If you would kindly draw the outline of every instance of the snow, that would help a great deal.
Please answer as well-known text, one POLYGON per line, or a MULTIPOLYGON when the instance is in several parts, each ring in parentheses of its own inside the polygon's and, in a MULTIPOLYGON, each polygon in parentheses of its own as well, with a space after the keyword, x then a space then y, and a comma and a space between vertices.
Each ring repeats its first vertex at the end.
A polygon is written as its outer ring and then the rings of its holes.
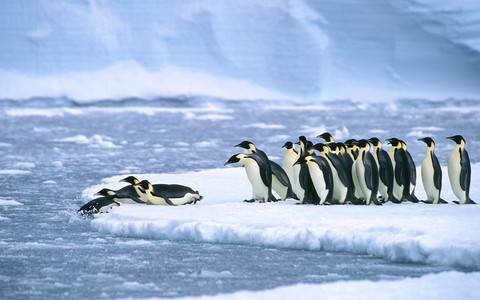
POLYGON ((81 102, 89 102, 101 99, 122 99, 132 97, 151 99, 160 97, 205 96, 236 100, 253 99, 289 99, 307 102, 342 99, 385 101, 402 98, 444 99, 449 98, 478 98, 480 90, 480 21, 480 7, 475 0, 448 1, 432 0, 353 1, 349 0, 322 1, 308 0, 263 1, 257 0, 236 0, 220 5, 213 0, 167 1, 125 1, 95 0, 78 2, 64 1, 19 0, 0 2, 0 99, 28 99, 34 97, 65 97, 81 102))
MULTIPOLYGON (((338 251, 372 255, 396 262, 412 262, 480 270, 480 207, 476 205, 456 205, 450 202, 455 199, 448 182, 448 176, 444 176, 442 197, 451 203, 444 205, 435 205, 406 203, 399 205, 389 203, 382 206, 323 206, 295 205, 296 201, 288 200, 284 202, 246 204, 241 201, 250 198, 251 188, 243 168, 221 168, 183 174, 134 174, 139 178, 144 178, 154 182, 185 184, 200 192, 204 197, 199 204, 175 207, 165 206, 122 205, 111 213, 97 216, 91 223, 92 227, 103 233, 136 238, 186 240, 202 242, 246 244, 292 249, 338 251)), ((83 198, 88 199, 103 187, 119 188, 124 185, 118 182, 124 175, 105 179, 101 184, 93 186, 83 191, 83 198)), ((419 177, 416 194, 421 200, 426 197, 419 177)), ((480 171, 480 164, 474 164, 472 182, 477 182, 480 171)), ((479 199, 480 187, 472 185, 471 194, 473 199, 479 199)))
POLYGON ((191 297, 177 298, 185 300, 190 299, 214 300, 215 299, 279 299, 317 299, 354 300, 387 299, 391 300, 398 299, 446 299, 473 299, 477 298, 480 291, 480 286, 478 283, 480 279, 480 273, 463 273, 451 271, 442 273, 426 275, 420 278, 409 278, 402 280, 384 280, 376 282, 368 281, 340 281, 333 283, 328 283, 319 285, 307 284, 299 284, 276 288, 271 290, 261 291, 241 291, 229 294, 223 294, 212 296, 191 297))
POLYGON ((98 134, 94 134, 93 136, 89 138, 84 135, 78 135, 70 137, 68 137, 57 140, 59 142, 70 142, 80 144, 86 144, 90 146, 90 147, 99 148, 119 148, 122 146, 115 145, 113 142, 109 141, 110 137, 102 136, 98 134))

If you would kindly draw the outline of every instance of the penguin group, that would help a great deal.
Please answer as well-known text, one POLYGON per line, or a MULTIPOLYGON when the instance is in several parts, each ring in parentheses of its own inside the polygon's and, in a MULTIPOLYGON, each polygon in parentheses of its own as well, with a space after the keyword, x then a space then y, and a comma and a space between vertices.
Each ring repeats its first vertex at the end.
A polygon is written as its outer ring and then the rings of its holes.
MULTIPOLYGON (((234 146, 245 149, 248 153, 238 153, 233 155, 226 161, 225 165, 239 162, 243 164, 249 181, 252 187, 252 198, 243 200, 247 202, 266 202, 282 200, 289 198, 298 200, 300 204, 333 205, 333 204, 380 205, 387 202, 398 203, 406 202, 434 204, 448 203, 440 197, 442 185, 442 169, 434 152, 435 142, 431 137, 425 137, 418 140, 427 144, 426 154, 421 166, 421 176, 427 198, 421 201, 415 196, 416 180, 416 166, 405 142, 397 138, 390 138, 386 140, 390 146, 389 151, 382 149, 382 141, 376 137, 365 139, 349 139, 343 142, 336 142, 330 133, 326 132, 316 136, 325 142, 314 143, 301 135, 295 143, 289 141, 282 145, 285 149, 282 166, 269 159, 265 152, 259 149, 251 141, 244 141, 234 146)), ((446 138, 455 142, 455 147, 449 156, 447 169, 450 183, 457 200, 452 201, 457 204, 475 204, 470 195, 471 167, 465 140, 460 134, 446 138)))
POLYGON ((93 195, 97 197, 82 206, 77 212, 83 215, 92 215, 98 213, 106 213, 113 208, 125 204, 169 205, 174 206, 189 204, 195 204, 203 198, 198 192, 187 186, 176 184, 153 184, 146 180, 140 180, 133 176, 129 176, 120 180, 120 182, 125 182, 129 184, 118 190, 113 190, 105 187, 93 195))

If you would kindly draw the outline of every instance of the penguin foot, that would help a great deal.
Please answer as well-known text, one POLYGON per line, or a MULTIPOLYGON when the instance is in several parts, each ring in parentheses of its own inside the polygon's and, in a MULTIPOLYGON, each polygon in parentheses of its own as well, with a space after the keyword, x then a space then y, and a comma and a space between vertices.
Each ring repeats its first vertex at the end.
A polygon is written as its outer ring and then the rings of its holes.
POLYGON ((421 200, 422 203, 429 204, 433 204, 433 202, 428 200, 421 200))
POLYGON ((394 197, 393 197, 389 200, 392 200, 390 201, 396 204, 401 204, 402 202, 402 201, 397 199, 394 197))
POLYGON ((242 202, 250 203, 254 203, 255 201, 255 199, 248 199, 250 200, 246 199, 242 202))
POLYGON ((375 198, 374 197, 373 202, 375 205, 383 205, 382 202, 375 198))
POLYGON ((417 197, 415 195, 411 194, 407 199, 409 201, 413 203, 418 203, 419 201, 417 197))
POLYGON ((460 204, 459 201, 453 201, 453 203, 458 204, 460 204))

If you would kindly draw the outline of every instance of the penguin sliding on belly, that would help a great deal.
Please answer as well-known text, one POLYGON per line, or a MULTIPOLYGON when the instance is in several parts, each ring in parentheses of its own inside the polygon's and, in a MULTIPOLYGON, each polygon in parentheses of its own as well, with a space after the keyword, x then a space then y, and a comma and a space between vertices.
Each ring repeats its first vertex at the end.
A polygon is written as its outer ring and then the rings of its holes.
POLYGON ((252 198, 249 200, 245 200, 245 202, 255 202, 257 199, 261 202, 267 202, 273 197, 271 193, 271 176, 268 176, 267 167, 265 161, 257 153, 245 154, 240 153, 238 154, 232 155, 224 165, 240 162, 244 164, 245 171, 250 182, 252 187, 252 198))
POLYGON ((443 200, 440 196, 442 185, 442 172, 440 164, 437 157, 434 152, 435 143, 431 137, 425 137, 417 140, 424 142, 427 146, 427 150, 423 161, 421 167, 421 173, 424 189, 427 195, 427 199, 421 202, 435 204, 443 203, 447 203, 447 201, 443 200))
POLYGON ((138 184, 140 187, 146 194, 148 199, 147 204, 156 205, 166 205, 175 206, 194 203, 193 204, 202 199, 202 196, 198 192, 188 187, 180 185, 175 184, 171 184, 153 185, 147 180, 143 180, 138 184))
POLYGON ((91 216, 94 214, 100 213, 100 214, 109 212, 112 208, 120 206, 120 202, 118 202, 114 200, 115 196, 105 196, 97 198, 96 198, 81 206, 77 213, 87 216, 91 216))
POLYGON ((457 135, 446 138, 455 142, 456 144, 449 157, 448 162, 448 173, 451 186, 454 193, 458 200, 459 201, 452 201, 457 204, 476 204, 469 196, 471 177, 471 167, 468 153, 465 148, 466 143, 464 139, 461 135, 457 135))
POLYGON ((122 188, 116 191, 111 189, 105 188, 94 194, 94 196, 113 196, 114 200, 123 204, 145 204, 146 202, 146 198, 142 198, 137 192, 134 186, 130 185, 122 188))
POLYGON ((198 192, 187 186, 176 184, 151 184, 149 181, 145 180, 140 181, 132 175, 121 180, 121 182, 127 182, 131 184, 135 191, 144 202, 148 204, 163 205, 179 205, 195 203, 199 201, 203 198, 198 192), (166 200, 161 200, 155 201, 155 198, 152 202, 152 195, 162 195, 166 200), (151 195, 147 192, 149 185, 151 185, 152 192, 151 195))

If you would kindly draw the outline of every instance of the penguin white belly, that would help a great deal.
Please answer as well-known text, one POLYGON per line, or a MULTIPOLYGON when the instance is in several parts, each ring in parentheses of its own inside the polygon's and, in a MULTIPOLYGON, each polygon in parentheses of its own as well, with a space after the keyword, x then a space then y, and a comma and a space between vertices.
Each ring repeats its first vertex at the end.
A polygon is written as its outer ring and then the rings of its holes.
POLYGON ((371 193, 372 191, 367 187, 365 179, 365 167, 363 163, 359 160, 357 160, 356 170, 357 172, 357 176, 362 194, 363 199, 365 199, 367 204, 369 204, 371 193))
POLYGON ((182 205, 194 202, 201 199, 200 195, 199 195, 195 193, 186 193, 183 197, 175 198, 168 198, 168 200, 172 202, 175 205, 182 205))
POLYGON ((319 168, 317 164, 309 161, 310 162, 307 162, 309 172, 312 179, 313 184, 317 193, 320 198, 320 204, 324 203, 329 192, 325 184, 325 178, 324 178, 322 170, 319 168))
POLYGON ((103 213, 107 213, 112 209, 119 206, 119 204, 115 202, 112 203, 104 206, 103 206, 99 208, 98 213, 102 214, 103 213))
POLYGON ((299 198, 300 199, 304 199, 304 192, 303 188, 301 188, 299 180, 301 166, 299 165, 294 165, 292 169, 293 169, 293 176, 292 187, 293 191, 299 198))
POLYGON ((156 196, 152 195, 149 195, 148 199, 147 204, 152 205, 169 205, 163 197, 156 196))
POLYGON ((435 187, 434 180, 434 172, 433 163, 431 159, 430 155, 427 155, 423 161, 422 164, 421 170, 422 180, 425 191, 427 195, 427 201, 430 201, 434 203, 438 203, 439 197, 439 190, 435 187))
POLYGON ((344 204, 345 202, 348 189, 342 182, 339 176, 337 170, 332 166, 334 165, 330 165, 332 170, 332 176, 334 184, 333 193, 333 198, 339 202, 339 203, 344 204))
POLYGON ((395 174, 396 166, 395 159, 393 159, 393 154, 389 153, 390 158, 392 163, 394 180, 393 181, 393 187, 392 192, 394 197, 398 200, 402 200, 403 194, 403 185, 399 185, 397 182, 397 180, 395 174))
POLYGON ((461 188, 460 181, 461 166, 460 161, 460 157, 459 152, 454 150, 450 156, 448 160, 448 173, 451 186, 452 190, 457 198, 459 199, 459 203, 465 204, 467 200, 466 197, 466 192, 461 188))
POLYGON ((263 182, 260 173, 260 169, 258 165, 250 160, 246 160, 244 163, 247 176, 252 186, 252 198, 256 200, 264 201, 268 201, 268 188, 263 182))
POLYGON ((276 176, 272 176, 272 190, 277 193, 279 197, 283 200, 285 200, 287 197, 288 187, 284 186, 277 178, 276 176))
MULTIPOLYGON (((386 184, 384 184, 379 176, 379 180, 378 191, 382 198, 386 200, 387 198, 388 200, 388 188, 386 184)), ((380 163, 379 163, 377 155, 373 155, 373 156, 378 167, 379 174, 380 174, 380 163)))
POLYGON ((358 159, 356 160, 355 160, 352 166, 352 177, 355 189, 355 197, 359 199, 363 199, 363 193, 361 190, 361 186, 358 175, 357 170, 357 166, 359 163, 358 159))
POLYGON ((284 156, 283 162, 282 164, 285 171, 288 177, 293 188, 295 178, 294 173, 294 166, 293 166, 296 160, 296 155, 292 155, 288 154, 284 156))

